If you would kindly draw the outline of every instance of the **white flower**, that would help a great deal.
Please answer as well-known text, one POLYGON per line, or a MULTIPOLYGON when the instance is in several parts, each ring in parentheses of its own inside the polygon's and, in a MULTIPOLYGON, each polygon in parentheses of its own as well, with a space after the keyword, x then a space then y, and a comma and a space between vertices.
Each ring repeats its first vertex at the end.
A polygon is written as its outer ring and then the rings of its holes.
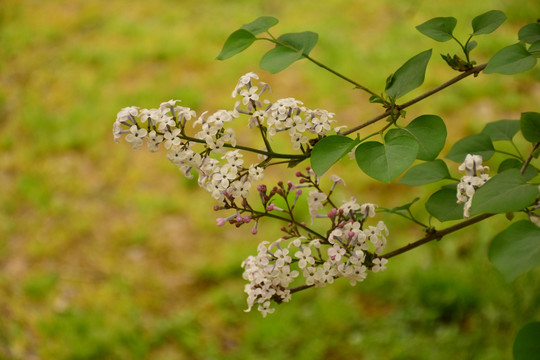
POLYGON ((283 267, 286 264, 290 264, 292 260, 292 258, 288 255, 289 251, 288 249, 279 249, 274 252, 274 256, 276 257, 275 265, 279 268, 283 267))
POLYGON ((342 258, 344 254, 345 256, 346 251, 342 247, 337 244, 334 244, 333 247, 329 248, 328 251, 328 256, 334 261, 339 262, 342 258))
POLYGON ((372 271, 375 272, 382 272, 386 270, 386 265, 388 262, 389 261, 385 258, 375 258, 373 261, 372 271))
POLYGON ((313 218, 317 216, 318 214, 318 210, 324 207, 323 206, 322 202, 327 198, 326 194, 320 192, 314 189, 310 191, 307 201, 308 201, 309 212, 311 217, 313 218))
POLYGON ((164 137, 161 135, 159 135, 153 130, 147 135, 146 139, 148 144, 148 148, 150 152, 154 152, 158 151, 158 147, 161 142, 163 142, 164 137))
POLYGON ((237 167, 241 167, 244 161, 242 158, 244 154, 241 154, 239 150, 232 150, 234 151, 229 151, 225 153, 225 155, 221 158, 225 158, 229 164, 229 165, 237 167))
POLYGON ((135 118, 138 114, 139 111, 139 107, 131 106, 130 107, 126 107, 122 109, 118 112, 116 121, 120 122, 124 122, 129 121, 133 123, 135 122, 135 118))
POLYGON ((195 134, 195 138, 203 140, 205 140, 208 145, 213 144, 214 142, 214 138, 217 133, 219 129, 219 128, 214 126, 207 122, 207 123, 202 124, 202 130, 195 134))
POLYGON ((360 206, 360 211, 367 217, 375 217, 375 209, 378 206, 370 203, 366 203, 360 206))
POLYGON ((302 246, 300 250, 296 252, 294 256, 299 260, 298 263, 299 268, 303 269, 307 267, 309 265, 307 264, 313 265, 315 260, 311 254, 311 249, 306 246, 302 246))
POLYGON ((254 86, 253 86, 247 90, 245 89, 240 92, 240 95, 243 97, 242 102, 245 106, 246 105, 251 102, 258 102, 259 98, 259 96, 257 93, 258 87, 254 86))
POLYGON ((350 213, 351 213, 359 209, 360 209, 360 205, 357 203, 355 198, 354 197, 350 197, 352 198, 348 201, 343 201, 342 205, 339 208, 339 209, 344 211, 342 212, 346 215, 350 215, 350 213))
POLYGON ((470 210, 473 196, 476 190, 489 180, 490 176, 485 172, 489 171, 489 167, 485 166, 482 166, 482 157, 478 155, 474 155, 468 154, 465 159, 465 160, 459 167, 459 171, 467 171, 467 175, 463 176, 460 180, 460 182, 457 186, 457 191, 456 195, 458 204, 464 203, 464 218, 468 218, 470 215, 470 210))
POLYGON ((251 183, 248 181, 243 181, 237 180, 232 184, 231 189, 232 187, 231 195, 236 198, 241 198, 239 197, 245 198, 248 196, 250 188, 251 188, 251 183))
POLYGON ((291 136, 291 140, 293 147, 294 150, 299 150, 301 147, 303 145, 307 143, 308 143, 309 139, 305 136, 300 133, 293 133, 291 136))
POLYGON ((179 146, 181 142, 181 139, 177 136, 179 135, 181 130, 179 129, 173 129, 175 130, 165 132, 163 136, 166 140, 164 145, 166 149, 169 149, 174 146, 179 146))
POLYGON ((166 129, 170 128, 174 128, 176 125, 175 121, 174 120, 171 116, 163 115, 158 120, 158 129, 159 131, 163 131, 166 129))
POLYGON ((335 278, 338 276, 338 272, 335 267, 328 261, 324 263, 322 267, 318 267, 317 270, 315 277, 316 283, 316 285, 320 286, 324 286, 325 283, 333 283, 335 278))
POLYGON ((364 280, 367 276, 367 270, 366 266, 362 265, 353 265, 352 268, 352 272, 346 277, 348 278, 351 285, 353 286, 357 283, 355 282, 360 282, 364 280))
POLYGON ((155 109, 142 109, 140 112, 140 118, 143 123, 148 121, 150 124, 154 125, 158 122, 161 117, 161 113, 159 110, 155 109))
POLYGON ((251 164, 248 171, 248 174, 250 181, 258 181, 263 179, 264 177, 264 172, 263 174, 264 168, 255 166, 256 165, 251 164))
POLYGON ((235 88, 232 93, 232 97, 234 98, 235 97, 240 93, 240 89, 251 86, 251 80, 254 79, 259 79, 258 75, 252 72, 250 72, 246 74, 242 76, 241 76, 235 88))
POLYGON ((177 102, 180 102, 180 100, 174 100, 172 99, 166 102, 162 102, 160 105, 160 111, 162 111, 164 113, 169 112, 173 109, 177 102))
POLYGON ((143 128, 139 129, 136 125, 132 125, 130 128, 130 133, 125 137, 126 141, 127 141, 132 144, 133 149, 140 149, 143 143, 142 139, 146 136, 148 132, 147 130, 143 128))

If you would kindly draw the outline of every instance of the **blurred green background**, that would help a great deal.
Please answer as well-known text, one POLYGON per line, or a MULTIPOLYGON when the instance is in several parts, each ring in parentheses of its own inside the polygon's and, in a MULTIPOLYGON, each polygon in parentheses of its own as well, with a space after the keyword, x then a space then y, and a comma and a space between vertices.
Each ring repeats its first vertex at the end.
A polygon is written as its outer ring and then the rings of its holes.
MULTIPOLYGON (((380 108, 367 102, 367 96, 308 62, 300 62, 274 76, 259 69, 257 64, 268 44, 255 44, 251 50, 224 62, 214 60, 227 36, 241 25, 265 14, 281 19, 273 34, 310 30, 321 36, 311 55, 369 87, 381 92, 386 76, 419 51, 435 48, 425 84, 409 98, 454 76, 437 54, 457 51, 451 43, 434 43, 413 28, 436 15, 458 17, 457 35, 463 38, 469 33, 471 18, 492 8, 504 11, 509 19, 494 35, 481 37, 473 55, 480 64, 504 46, 517 42, 517 29, 540 16, 540 6, 536 0, 475 2, 467 1, 264 1, 174 0, 135 1, 2 0, 0 10, 0 359, 510 359, 514 333, 528 321, 540 318, 540 271, 534 271, 507 285, 486 258, 488 242, 506 220, 500 216, 391 260, 387 271, 351 288, 346 281, 296 294, 290 303, 278 306, 276 312, 264 320, 257 311, 246 313, 240 262, 255 251, 259 241, 279 238, 276 224, 265 222, 255 238, 247 228, 216 228, 211 198, 179 173, 162 152, 132 151, 127 143, 116 145, 110 130, 119 109, 126 106, 156 107, 173 97, 200 113, 233 106, 229 96, 240 75, 253 70, 274 88, 273 98, 294 97, 303 100, 308 107, 329 109, 345 124, 356 124, 378 114, 380 108)), ((521 111, 538 111, 540 73, 538 69, 517 76, 479 75, 408 110, 407 120, 424 113, 435 113, 447 120, 451 146, 458 136, 479 132, 487 121, 518 118, 521 111)), ((335 169, 349 184, 341 196, 392 208, 436 189, 374 184, 346 161, 335 169)), ((422 236, 421 231, 396 218, 385 218, 390 228, 389 251, 422 236)), ((267 179, 291 178, 294 171, 281 168, 267 179)), ((421 205, 413 208, 423 220, 427 218, 421 205)))

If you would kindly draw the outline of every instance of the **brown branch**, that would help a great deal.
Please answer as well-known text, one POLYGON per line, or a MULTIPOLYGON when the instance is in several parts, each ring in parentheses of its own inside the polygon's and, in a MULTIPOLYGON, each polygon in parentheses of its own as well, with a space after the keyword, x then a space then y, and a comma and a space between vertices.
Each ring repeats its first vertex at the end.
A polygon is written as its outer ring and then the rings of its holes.
POLYGON ((524 163, 520 171, 522 175, 523 174, 524 174, 526 170, 526 169, 532 160, 534 153, 540 146, 540 142, 539 142, 537 143, 536 143, 529 155, 527 159, 524 163))
POLYGON ((438 231, 432 232, 423 238, 400 248, 386 254, 379 256, 381 258, 390 258, 406 252, 433 240, 439 240, 443 237, 451 233, 486 219, 496 214, 483 214, 464 221, 444 229, 438 231))
MULTIPOLYGON (((417 97, 401 105, 396 105, 397 110, 401 110, 419 102, 424 99, 469 76, 475 73, 475 76, 485 68, 488 64, 483 64, 476 66, 469 70, 440 85, 437 87, 424 93, 417 97)), ((383 113, 371 119, 348 130, 341 133, 341 135, 347 135, 351 133, 355 132, 376 122, 387 117, 391 114, 391 110, 388 110, 383 113)))

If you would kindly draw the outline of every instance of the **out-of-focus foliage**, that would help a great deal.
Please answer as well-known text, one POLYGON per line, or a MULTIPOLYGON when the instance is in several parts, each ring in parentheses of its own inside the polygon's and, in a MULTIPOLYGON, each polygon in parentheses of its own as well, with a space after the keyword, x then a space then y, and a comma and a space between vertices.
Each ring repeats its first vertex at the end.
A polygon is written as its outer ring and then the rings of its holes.
MULTIPOLYGON (((162 154, 132 151, 126 146, 115 146, 109 128, 119 109, 130 104, 152 107, 172 97, 197 110, 231 106, 230 93, 238 76, 254 70, 273 86, 276 98, 291 96, 337 113, 336 118, 349 126, 376 115, 379 107, 368 108, 365 95, 352 92, 347 84, 302 61, 274 76, 257 68, 260 53, 256 51, 222 62, 214 61, 226 37, 240 25, 262 15, 276 16, 281 33, 311 30, 320 34, 318 44, 310 55, 375 88, 385 88, 381 77, 433 43, 414 29, 425 20, 443 14, 469 19, 489 9, 467 1, 448 2, 338 1, 172 1, 132 2, 118 1, 5 1, 0 4, 0 358, 117 359, 284 359, 396 358, 405 359, 509 359, 513 334, 528 320, 539 317, 539 272, 524 275, 508 286, 486 259, 487 241, 497 233, 497 224, 489 222, 394 260, 388 271, 352 289, 346 284, 300 293, 295 301, 264 320, 256 313, 246 313, 240 262, 257 245, 248 231, 216 231, 211 201, 171 166, 162 154)), ((480 76, 410 111, 408 119, 425 113, 436 114, 447 120, 449 137, 479 132, 487 121, 518 118, 524 109, 536 112, 539 74, 537 70, 512 77, 480 76)), ((485 61, 499 49, 515 42, 515 34, 540 9, 535 1, 499 1, 498 6, 509 18, 494 36, 479 45, 473 53, 485 61)), ((390 208, 423 194, 397 184, 370 190, 367 177, 344 177, 353 196, 390 208)), ((432 61, 421 89, 428 89, 453 76, 443 62, 432 61)), ((270 223, 264 223, 258 234, 273 240, 280 236, 270 223)), ((410 238, 391 238, 389 246, 403 245, 420 235, 411 231, 410 238)), ((446 42, 432 51, 449 53, 446 42)), ((398 218, 393 225, 405 226, 398 218)))

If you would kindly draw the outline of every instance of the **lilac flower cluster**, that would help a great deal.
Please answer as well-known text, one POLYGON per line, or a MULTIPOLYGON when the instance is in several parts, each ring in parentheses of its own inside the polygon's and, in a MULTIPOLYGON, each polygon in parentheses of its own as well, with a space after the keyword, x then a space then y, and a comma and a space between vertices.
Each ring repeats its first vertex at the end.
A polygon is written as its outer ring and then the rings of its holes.
MULTIPOLYGON (((281 99, 274 102, 267 100, 261 101, 261 96, 271 88, 264 82, 253 83, 259 77, 253 73, 248 73, 240 78, 232 94, 233 98, 240 95, 242 99, 236 102, 233 110, 220 110, 210 115, 206 112, 199 116, 192 109, 178 105, 180 100, 172 100, 161 103, 158 109, 143 109, 133 106, 122 109, 118 114, 113 126, 114 141, 124 138, 135 149, 141 149, 146 142, 149 151, 156 152, 162 145, 167 151, 167 158, 189 178, 193 177, 193 173, 198 173, 198 184, 211 194, 219 204, 223 204, 227 197, 247 198, 253 182, 261 180, 264 176, 264 170, 270 159, 276 155, 270 148, 270 138, 281 132, 287 132, 289 136, 294 150, 300 150, 304 158, 310 149, 309 139, 323 137, 331 129, 334 114, 325 110, 305 108, 300 101, 290 98, 281 99), (266 146, 264 150, 251 149, 243 146, 237 146, 236 134, 230 123, 243 115, 247 115, 249 128, 259 128, 266 146), (245 165, 241 150, 256 152, 263 157, 263 161, 258 164, 245 165), (187 134, 187 122, 193 122, 192 126, 197 129, 194 134, 187 134)), ((337 132, 341 128, 333 128, 337 132)))
POLYGON ((476 190, 489 180, 490 176, 486 173, 489 171, 489 167, 482 165, 482 156, 468 154, 466 157, 464 162, 458 168, 461 172, 466 171, 467 175, 463 176, 457 186, 457 203, 460 204, 464 203, 464 218, 468 218, 470 215, 470 210, 473 196, 476 190))
POLYGON ((341 277, 346 278, 352 286, 365 279, 369 268, 374 272, 385 271, 387 259, 378 256, 385 249, 388 230, 383 221, 379 221, 374 225, 367 225, 366 220, 375 217, 376 204, 359 204, 353 197, 338 207, 333 205, 330 196, 336 184, 344 182, 336 176, 332 177, 333 185, 328 194, 322 192, 315 174, 308 168, 308 174, 297 173, 301 184, 295 185, 290 182, 287 187, 282 187, 281 192, 275 192, 283 197, 289 210, 278 208, 272 203, 273 197, 265 198, 266 211, 276 211, 288 214, 289 224, 281 229, 287 234, 274 242, 263 241, 258 247, 256 256, 249 256, 243 263, 244 271, 243 276, 249 283, 244 287, 247 294, 248 311, 255 306, 264 316, 275 311, 271 306, 271 300, 278 302, 288 302, 291 297, 291 284, 298 278, 303 278, 301 286, 313 286, 322 287, 341 277), (325 235, 318 234, 303 223, 296 223, 292 212, 302 188, 311 188, 307 200, 311 219, 319 219, 327 221, 328 230, 325 235), (292 207, 287 202, 288 195, 294 192, 295 196, 292 207), (332 207, 328 213, 320 214, 324 207, 332 207))

